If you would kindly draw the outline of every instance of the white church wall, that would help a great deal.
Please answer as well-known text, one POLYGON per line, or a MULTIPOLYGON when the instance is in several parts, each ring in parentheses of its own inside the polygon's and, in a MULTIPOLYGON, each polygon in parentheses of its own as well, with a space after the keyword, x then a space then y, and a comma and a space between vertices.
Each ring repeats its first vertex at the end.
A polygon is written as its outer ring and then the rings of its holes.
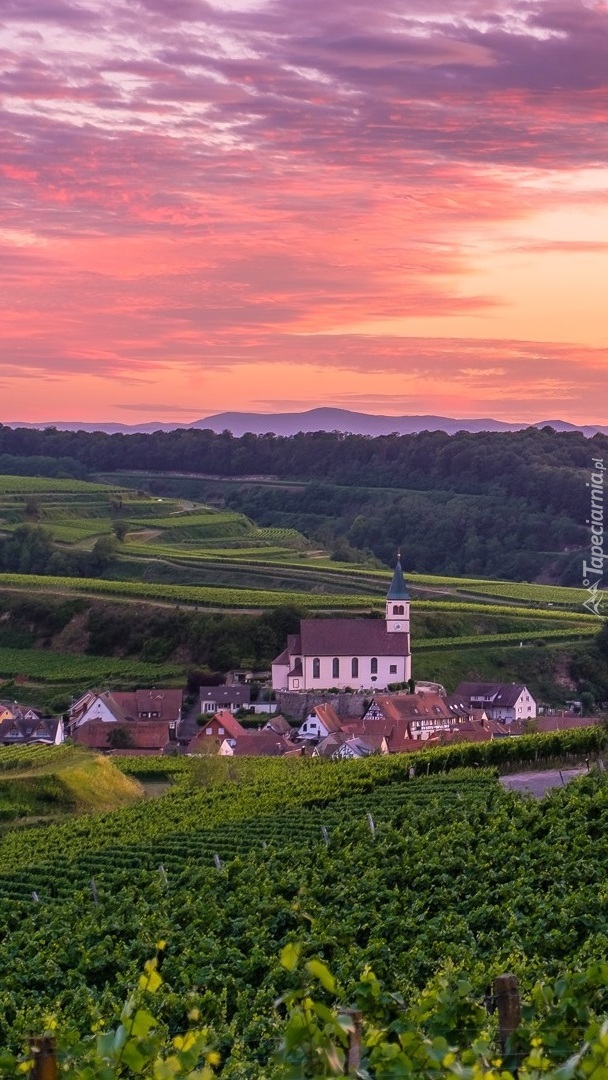
POLYGON ((319 657, 319 678, 313 676, 315 657, 305 657, 303 667, 304 673, 302 689, 325 689, 336 687, 342 689, 349 687, 354 690, 383 689, 391 683, 407 681, 410 676, 410 657, 402 655, 377 657, 377 671, 374 677, 371 671, 371 657, 358 657, 358 676, 352 674, 353 656, 319 657), (339 675, 335 677, 333 668, 334 658, 339 662, 339 675))

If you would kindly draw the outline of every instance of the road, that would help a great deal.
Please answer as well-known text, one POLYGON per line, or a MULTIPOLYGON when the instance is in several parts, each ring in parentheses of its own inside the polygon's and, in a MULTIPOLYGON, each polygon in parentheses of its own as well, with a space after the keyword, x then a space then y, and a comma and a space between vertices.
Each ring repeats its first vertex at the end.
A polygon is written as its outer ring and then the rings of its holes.
POLYGON ((587 773, 587 769, 585 767, 573 769, 551 770, 532 772, 527 772, 500 777, 501 784, 509 790, 521 793, 530 793, 540 799, 551 788, 561 786, 565 783, 587 773))

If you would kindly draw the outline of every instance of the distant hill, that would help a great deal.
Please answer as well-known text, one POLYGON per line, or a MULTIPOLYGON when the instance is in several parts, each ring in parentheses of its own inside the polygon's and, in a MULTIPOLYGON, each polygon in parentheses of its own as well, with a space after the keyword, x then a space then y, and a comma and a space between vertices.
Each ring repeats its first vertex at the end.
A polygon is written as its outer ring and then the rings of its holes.
POLYGON ((60 422, 37 423, 5 422, 8 427, 43 428, 54 427, 60 430, 76 430, 131 434, 182 429, 208 429, 218 433, 228 429, 237 437, 249 432, 256 434, 271 433, 288 436, 301 432, 336 431, 373 436, 393 434, 411 434, 426 430, 437 430, 452 434, 461 431, 475 432, 492 431, 517 431, 532 426, 540 428, 550 426, 559 431, 579 431, 589 437, 597 433, 608 434, 608 425, 577 425, 561 420, 540 421, 533 425, 526 423, 509 423, 488 418, 461 419, 431 415, 396 416, 378 415, 326 407, 300 412, 270 413, 226 412, 212 415, 188 424, 181 423, 153 422, 140 424, 60 422))

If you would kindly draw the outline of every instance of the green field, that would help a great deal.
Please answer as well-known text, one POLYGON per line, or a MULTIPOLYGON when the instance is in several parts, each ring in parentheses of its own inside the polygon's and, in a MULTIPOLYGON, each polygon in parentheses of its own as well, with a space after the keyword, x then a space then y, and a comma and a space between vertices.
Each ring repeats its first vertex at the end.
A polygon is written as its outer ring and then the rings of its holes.
MULTIPOLYGON (((454 1000, 480 1002, 495 975, 509 970, 519 976, 524 995, 530 995, 538 979, 554 979, 571 969, 583 970, 606 955, 604 833, 608 816, 608 785, 604 774, 591 775, 537 803, 504 791, 485 764, 567 755, 583 758, 601 748, 604 735, 599 729, 424 752, 416 760, 417 777, 409 777, 410 756, 337 763, 306 760, 222 763, 223 775, 211 776, 203 761, 193 766, 191 776, 158 799, 99 816, 88 815, 38 829, 5 831, 0 836, 0 911, 5 927, 0 943, 0 1046, 18 1048, 27 1033, 45 1030, 51 1012, 60 1046, 68 1027, 90 1034, 91 1025, 113 1026, 127 994, 160 939, 169 943, 162 973, 164 984, 152 1005, 159 1021, 174 1033, 185 1029, 192 1009, 211 1027, 225 1080, 269 1080, 269 1058, 285 1023, 275 1008, 277 998, 302 978, 300 970, 292 976, 278 960, 281 949, 296 943, 304 960, 319 959, 332 971, 339 999, 349 1003, 366 968, 413 1006, 426 986, 442 990, 445 1007, 454 1000)), ((607 1008, 606 981, 597 977, 590 1008, 607 1008)), ((456 1048, 471 1036, 460 1011, 453 1029, 456 1048)), ((576 1014, 563 1017, 562 1037, 576 1029, 576 1014)))

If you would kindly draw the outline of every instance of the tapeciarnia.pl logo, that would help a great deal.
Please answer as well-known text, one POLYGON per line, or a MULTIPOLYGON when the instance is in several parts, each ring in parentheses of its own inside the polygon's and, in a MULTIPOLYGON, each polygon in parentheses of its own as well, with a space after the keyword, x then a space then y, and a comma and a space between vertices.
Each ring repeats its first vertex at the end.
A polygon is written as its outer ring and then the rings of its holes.
POLYGON ((583 563, 583 586, 587 589, 588 596, 582 606, 595 615, 600 616, 604 593, 601 586, 603 577, 605 561, 608 557, 604 552, 604 499, 605 483, 604 476, 606 469, 602 458, 592 459, 593 470, 586 486, 590 489, 590 518, 586 520, 591 532, 590 559, 589 564, 585 559, 583 563))

